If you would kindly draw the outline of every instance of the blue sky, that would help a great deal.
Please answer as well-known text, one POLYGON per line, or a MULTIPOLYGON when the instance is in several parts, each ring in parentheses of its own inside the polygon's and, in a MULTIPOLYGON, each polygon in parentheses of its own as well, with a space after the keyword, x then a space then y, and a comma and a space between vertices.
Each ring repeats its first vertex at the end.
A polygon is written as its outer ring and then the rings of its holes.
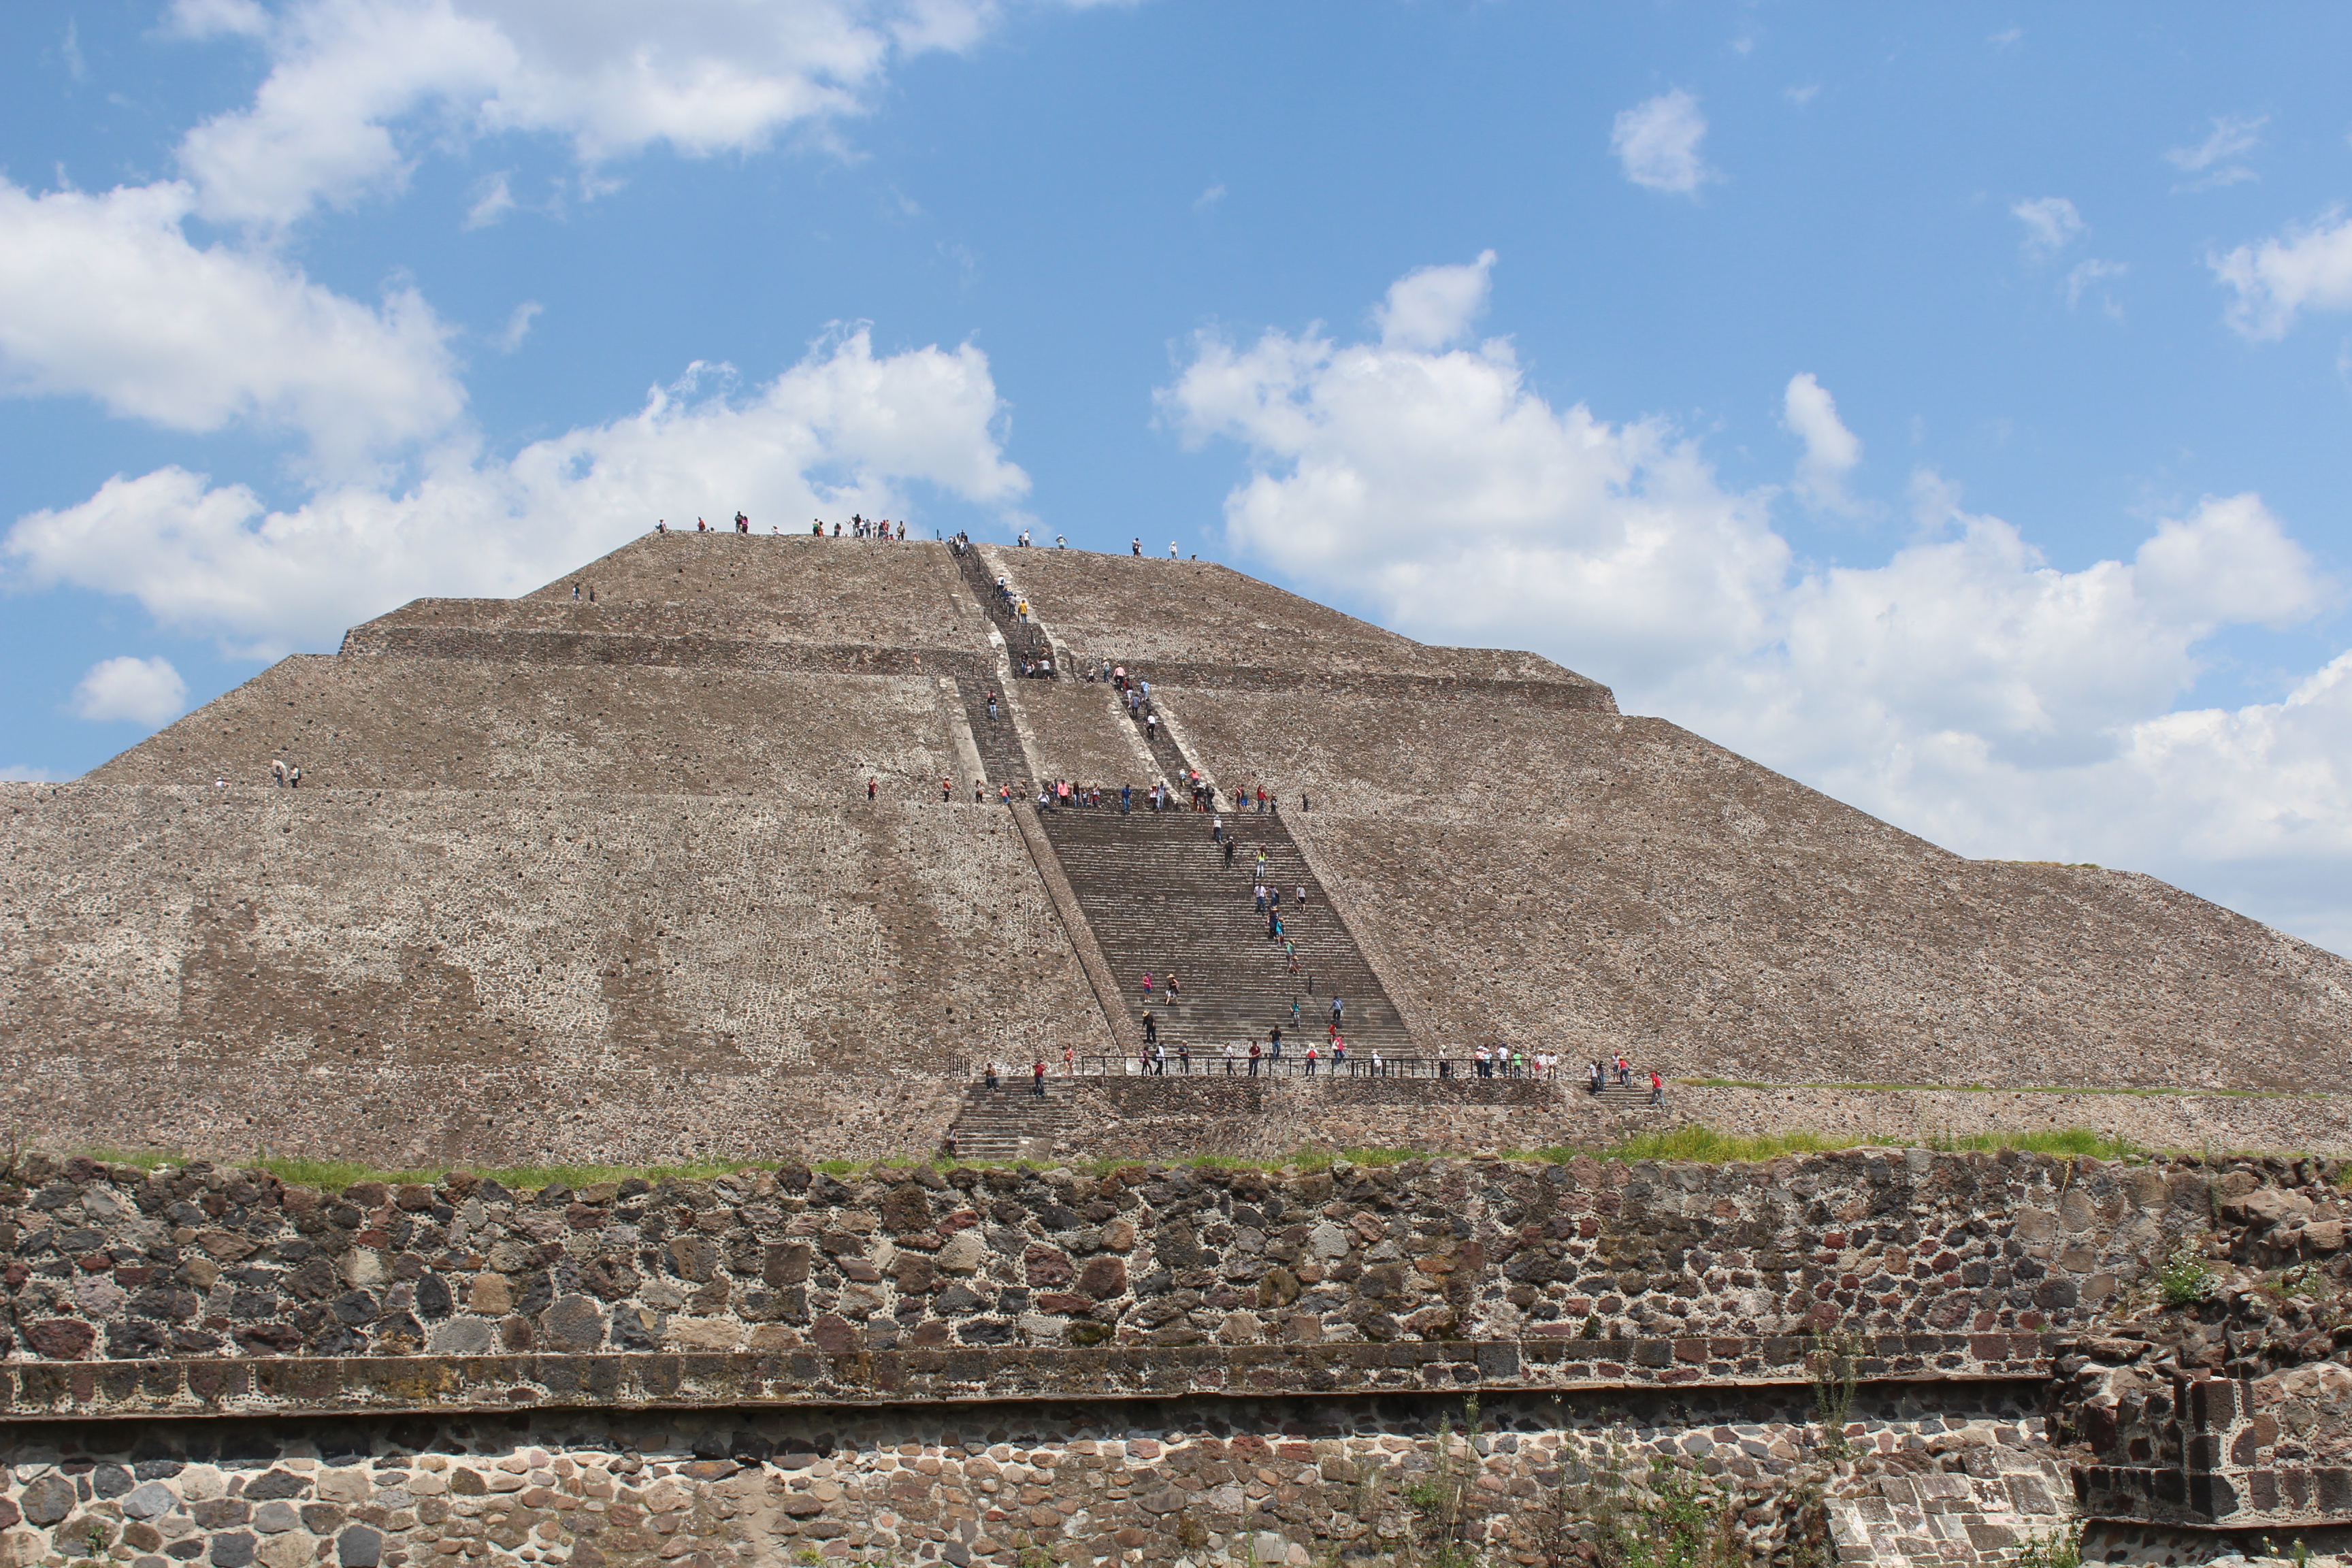
POLYGON ((538 0, 84 0, 0 14, 0 768, 68 778, 289 651, 331 649, 342 626, 422 593, 514 593, 668 517, 749 510, 761 527, 861 510, 1001 539, 1021 525, 1088 547, 1179 543, 1431 640, 1529 646, 1616 686, 1628 710, 1661 713, 1961 852, 2143 868, 2341 951, 2352 945, 2352 689, 2344 593, 2352 463, 2352 108, 2339 89, 2352 18, 2342 7, 1650 5, 674 0, 662 7, 538 0))

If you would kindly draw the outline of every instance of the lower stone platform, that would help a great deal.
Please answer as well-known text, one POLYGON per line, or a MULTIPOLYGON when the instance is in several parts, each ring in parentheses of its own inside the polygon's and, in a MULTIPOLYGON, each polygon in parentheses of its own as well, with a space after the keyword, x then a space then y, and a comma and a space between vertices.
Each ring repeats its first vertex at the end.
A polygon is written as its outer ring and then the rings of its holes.
MULTIPOLYGON (((1812 1341, 1795 1335, 1595 1340, 1563 1334, 1531 1339, 1233 1347, 1178 1344, 1076 1349, 1006 1346, 829 1352, 804 1349, 760 1353, 319 1357, 0 1363, 0 1418, 15 1421, 111 1416, 222 1415, 262 1410, 281 1415, 514 1410, 548 1405, 637 1409, 730 1405, 888 1405, 906 1401, 1163 1397, 1260 1394, 1554 1392, 1677 1386, 1773 1387, 1810 1384, 1812 1341)), ((1861 1342, 1860 1376, 1909 1382, 1995 1382, 2047 1377, 2044 1336, 2031 1333, 1885 1335, 1861 1342)))
MULTIPOLYGON (((239 1418, 37 1422, 0 1428, 0 1563, 108 1554, 139 1568, 202 1562, 216 1568, 415 1568, 427 1563, 568 1563, 575 1565, 866 1563, 1295 1564, 1427 1548, 1440 1503, 1458 1520, 1456 1539, 1496 1561, 1570 1548, 1606 1499, 1625 1530, 1649 1529, 1653 1460, 1713 1498, 1742 1500, 1739 1545, 1759 1559, 1796 1535, 1822 1540, 1858 1503, 1806 1501, 1830 1464, 1809 1388, 1697 1389, 966 1404, 609 1411, 577 1407, 239 1418)), ((2027 1477, 2049 1461, 2035 1435, 2036 1383, 1866 1384, 1844 1431, 1865 1462, 1967 1463, 2027 1477)), ((2060 1521, 2047 1488, 2016 1488, 2010 1539, 2060 1521)), ((1834 1532, 1868 1547, 1867 1520, 1834 1532)))

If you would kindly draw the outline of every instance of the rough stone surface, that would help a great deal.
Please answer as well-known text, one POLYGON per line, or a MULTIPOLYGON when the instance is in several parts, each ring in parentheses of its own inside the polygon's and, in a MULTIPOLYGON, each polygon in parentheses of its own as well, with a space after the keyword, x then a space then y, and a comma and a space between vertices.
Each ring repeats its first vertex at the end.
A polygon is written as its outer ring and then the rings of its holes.
POLYGON ((475 790, 556 794, 753 796, 771 806, 831 807, 862 795, 869 775, 888 779, 894 804, 914 796, 917 784, 963 772, 951 734, 960 715, 944 704, 936 680, 910 676, 822 675, 604 666, 572 667, 392 656, 288 658, 88 775, 92 784, 208 786, 224 775, 242 784, 266 778, 274 757, 305 757, 303 790, 475 790), (810 747, 810 735, 828 737, 823 750, 810 747))
MULTIPOLYGON (((1245 1061, 1226 1076, 1220 1058, 1195 1061, 1191 1074, 1140 1075, 1128 1060, 1108 1074, 1052 1082, 1074 1105, 1068 1125, 1053 1129, 1054 1147, 1075 1156, 1136 1160, 1174 1148, 1278 1162, 1301 1146, 1346 1149, 1409 1148, 1474 1151, 1538 1147, 1604 1147, 1630 1134, 1690 1122, 1737 1131, 1809 1131, 1839 1140, 1919 1146, 1955 1136, 2085 1129, 2145 1148, 2297 1150, 2352 1154, 2352 1125, 2342 1097, 2330 1095, 2149 1094, 2124 1091, 1908 1090, 1670 1084, 1664 1108, 1592 1100, 1572 1073, 1555 1082, 1521 1079, 1385 1080, 1325 1072, 1314 1079, 1247 1078, 1245 1061)), ((1016 1084, 1004 1106, 1017 1121, 1023 1098, 1016 1084)), ((986 1091, 967 1090, 967 1111, 986 1091)))
MULTIPOLYGON (((1828 1321, 1878 1333, 2030 1335, 2081 1321, 2137 1281, 2184 1236, 2202 1236, 2221 1198, 2294 1186, 2305 1226, 2343 1218, 2352 1205, 2258 1167, 2134 1166, 2021 1155, 1862 1150, 1746 1165, 1437 1161, 1286 1172, 1135 1165, 1104 1174, 967 1168, 926 1174, 935 1191, 881 1170, 846 1183, 805 1168, 518 1194, 459 1173, 431 1187, 362 1183, 337 1194, 202 1164, 156 1171, 32 1156, 0 1201, 7 1321, 80 1325, 81 1357, 110 1360, 468 1353, 481 1342, 427 1337, 452 1321, 478 1321, 506 1352, 852 1351, 1271 1344, 1455 1346, 1441 1362, 1472 1358, 1476 1342, 1552 1339, 1566 1345, 1794 1334, 1828 1321), (233 1268, 192 1254, 192 1215, 248 1246, 233 1268)), ((25 1334, 16 1354, 70 1361, 25 1334)))
MULTIPOLYGON (((1642 1489, 1655 1459, 1748 1506, 1740 1539, 1759 1563, 1802 1511, 1790 1505, 1794 1489, 1824 1475, 1872 1498, 1898 1484, 1959 1517, 2061 1520, 2062 1494, 2032 1409, 2032 1382, 1890 1384, 1865 1387, 1843 1431, 1861 1458, 1825 1465, 1809 1391, 1802 1386, 1573 1396, 1409 1396, 1374 1404, 1308 1397, 977 1405, 852 1412, 709 1411, 588 1419, 559 1410, 385 1420, 17 1425, 0 1436, 0 1465, 47 1474, 141 1447, 198 1461, 168 1487, 181 1495, 155 1531, 215 1563, 335 1562, 343 1568, 487 1560, 608 1563, 829 1561, 1017 1564, 1045 1555, 1069 1563, 1295 1563, 1395 1550, 1413 1523, 1412 1488, 1459 1487, 1467 1541, 1503 1558, 1563 1545, 1588 1489, 1606 1479, 1642 1489), (245 1521, 200 1498, 192 1479, 217 1465, 233 1485, 273 1465, 300 1465, 345 1500, 337 1511, 285 1521, 286 1503, 265 1503, 245 1521), (1956 1485, 1940 1468, 1968 1462, 1956 1485)), ((84 1547, 71 1522, 12 1530, 0 1543, 27 1563, 84 1547)), ((1831 1505, 1847 1534, 1868 1541, 1869 1504, 1860 1497, 1831 1505)))
MULTIPOLYGON (((1419 1054, 1459 1056, 1495 1037, 1577 1058, 1626 1049, 1646 1067, 1757 1080, 2352 1090, 2352 965, 2144 878, 2094 869, 1973 863, 1944 853, 1657 721, 1620 716, 1606 689, 1528 653, 1428 647, 1216 566, 1060 552, 982 551, 725 534, 643 539, 520 601, 420 600, 353 630, 336 658, 290 659, 71 784, 0 784, 0 1108, 45 1147, 139 1144, 224 1158, 269 1150, 410 1164, 657 1161, 723 1152, 862 1157, 936 1146, 976 1063, 1113 1047, 1134 976, 1087 973, 1095 933, 1054 899, 1059 852, 970 796, 975 774, 1027 790, 1032 767, 1098 784, 1149 778, 1135 736, 1097 684, 1003 680, 1002 647, 971 584, 1012 575, 1071 669, 1108 658, 1154 681, 1168 721, 1158 763, 1184 755, 1223 784, 1266 784, 1419 1054), (300 791, 268 786, 275 756, 303 766, 300 791), (973 730, 993 688, 1008 717, 973 730)), ((1515 1147, 1601 1126, 1562 1113, 1515 1138, 1469 1099, 1429 1096, 1360 1124, 1515 1147)), ((1236 1112, 1283 1148, 1356 1123, 1369 1101, 1236 1112)), ((2290 1117, 2211 1112, 2206 1130, 2235 1145, 2294 1125, 2352 1126, 2333 1099, 2290 1117)), ((55 1328, 20 1320, 17 1334, 68 1359, 73 1321, 113 1313, 109 1280, 55 1328)), ((1175 927, 1247 917, 1155 886, 1138 898, 1175 927)), ((1757 1091, 1745 1125, 1804 1126, 1822 1114, 1757 1091)), ((1223 977, 1187 972, 1203 1001, 1223 977)))
POLYGON ((2352 1058, 2320 1047, 2352 1032, 2352 969, 2344 960, 2141 875, 2084 868, 1964 860, 1658 720, 1593 713, 1527 714, 1517 703, 1472 691, 1407 703, 1365 697, 1196 690, 1171 685, 1165 696, 1221 784, 1268 779, 1314 809, 1286 816, 1426 1048, 1459 1054, 1498 1039, 1587 1061, 1623 1047, 1670 1074, 1789 1081, 2352 1089, 2352 1058))
POLYGON ((1219 684, 1265 684, 1276 689, 1296 689, 1323 676, 1403 676, 1451 680, 1506 680, 1560 686, 1612 709, 1606 689, 1534 654, 1505 650, 1439 647, 1423 645, 1213 563, 1144 559, 1074 551, 1024 551, 982 545, 982 556, 1028 598, 1045 629, 1082 662, 1106 659, 1157 682, 1214 669, 1219 684))
POLYGON ((0 992, 0 1092, 8 1109, 66 1146, 118 1141, 130 1113, 143 1142, 190 1150, 253 1147, 383 1161, 665 1160, 693 1150, 887 1153, 933 1143, 952 1113, 952 1082, 977 1053, 1099 1047, 1102 1018, 1023 841, 1001 810, 937 804, 788 813, 756 802, 501 795, 27 786, 0 785, 14 858, 0 863, 0 962, 21 982, 0 992), (58 854, 85 868, 69 884, 50 871, 58 854))
POLYGON ((267 1568, 509 1559, 601 1563, 795 1560, 971 1563, 1308 1563, 1426 1550, 1427 1498, 1458 1496, 1465 1543, 1498 1561, 1572 1559, 1602 1497, 1646 1531, 1678 1489, 1742 1563, 1997 1564, 2071 1528, 2070 1489, 2095 1515, 2098 1561, 2201 1561, 2279 1531, 2330 1553, 2352 1476, 2352 1382, 2333 1329, 2352 1300, 2341 1165, 2320 1158, 2128 1163, 1877 1150, 1738 1166, 1437 1161, 1281 1173, 1140 1166, 1100 1175, 912 1169, 844 1182, 813 1172, 515 1194, 482 1180, 318 1192, 201 1165, 166 1173, 32 1155, 0 1198, 10 1274, 43 1300, 103 1269, 165 1269, 154 1250, 212 1235, 245 1243, 199 1293, 164 1290, 103 1332, 109 1351, 151 1344, 150 1331, 274 1289, 310 1304, 261 1325, 384 1334, 309 1356, 208 1359, 193 1341, 145 1361, 0 1363, 0 1563, 60 1564, 90 1550, 267 1568), (463 1363, 399 1352, 431 1279, 441 1314, 496 1293, 446 1289, 460 1264, 509 1281, 501 1324, 638 1321, 682 1301, 692 1321, 782 1331, 764 1353, 509 1353, 463 1363), (2155 1260, 2202 1256, 2228 1284, 2189 1305, 2118 1320, 2096 1304, 2149 1300, 2155 1260), (947 1326, 1013 1310, 1029 1343, 947 1326), (937 1267, 963 1237, 982 1242, 969 1276, 937 1267), (352 1299, 381 1288, 373 1321, 352 1299))

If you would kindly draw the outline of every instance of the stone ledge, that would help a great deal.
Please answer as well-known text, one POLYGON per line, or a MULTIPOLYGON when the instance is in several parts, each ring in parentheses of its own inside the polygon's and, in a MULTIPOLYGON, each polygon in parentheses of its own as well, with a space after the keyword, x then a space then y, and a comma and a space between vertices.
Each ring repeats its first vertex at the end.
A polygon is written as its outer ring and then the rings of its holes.
MULTIPOLYGON (((1793 1384, 1807 1382, 1810 1341, 1794 1335, 1621 1341, 1534 1339, 1233 1348, 1177 1344, 1085 1349, 971 1348, 832 1353, 813 1350, 711 1353, 163 1360, 0 1364, 0 1415, 11 1421, 184 1415, 276 1415, 545 1407, 677 1408, 756 1405, 890 1405, 908 1403, 1500 1391, 1793 1384)), ((2020 1334, 1887 1335, 1868 1341, 1860 1377, 1872 1382, 1994 1381, 2047 1377, 2047 1335, 2020 1334)))
POLYGON ((869 645, 736 638, 698 632, 676 635, 575 631, 491 630, 460 627, 386 626, 353 628, 339 648, 343 657, 385 656, 562 666, 613 665, 656 668, 706 668, 827 675, 907 676, 960 675, 992 681, 986 653, 940 647, 887 647, 869 645))
POLYGON ((2248 1469, 2212 1469, 2147 1467, 2084 1466, 2074 1470, 2076 1500, 2084 1516, 2113 1523, 2159 1523, 2177 1528, 2231 1531, 2267 1527, 2302 1529, 2352 1524, 2352 1468, 2292 1465, 2248 1469))

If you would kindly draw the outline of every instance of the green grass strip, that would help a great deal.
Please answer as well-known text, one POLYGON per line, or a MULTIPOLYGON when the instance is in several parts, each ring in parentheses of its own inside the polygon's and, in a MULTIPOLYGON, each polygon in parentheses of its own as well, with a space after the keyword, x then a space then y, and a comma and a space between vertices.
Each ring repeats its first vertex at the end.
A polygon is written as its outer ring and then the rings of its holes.
POLYGON ((1990 1085, 1979 1083, 1950 1084, 1850 1081, 1809 1082, 1749 1080, 1716 1077, 1697 1077, 1669 1080, 1682 1086, 1698 1088, 1727 1088, 1757 1090, 1811 1089, 1889 1093, 1901 1092, 2001 1093, 2151 1097, 2222 1098, 2254 1100, 2332 1100, 2343 1097, 2321 1091, 2262 1090, 2166 1087, 2096 1087, 2053 1085, 1990 1085))
MULTIPOLYGON (((1697 1123, 1662 1131, 1637 1132, 1613 1143, 1497 1150, 1497 1158, 1526 1163, 1561 1163, 1580 1157, 1618 1163, 1653 1161, 1710 1163, 1759 1163, 1796 1154, 1833 1152, 1854 1148, 1922 1148, 1941 1152, 2015 1151, 2050 1156, 2137 1163, 2166 1152, 2084 1127, 1924 1136, 1831 1135, 1805 1131, 1731 1135, 1697 1123)), ((558 1184, 575 1189, 623 1180, 708 1179, 745 1170, 775 1170, 782 1161, 749 1158, 655 1165, 555 1164, 473 1171, 520 1193, 558 1184)), ((1402 1147, 1301 1148, 1281 1158, 1257 1159, 1212 1152, 1170 1162, 1200 1169, 1318 1172, 1343 1163, 1359 1167, 1381 1167, 1440 1158, 1465 1159, 1468 1154, 1402 1147)), ((446 1169, 384 1169, 352 1161, 267 1157, 241 1167, 264 1170, 289 1184, 337 1191, 361 1182, 430 1184, 447 1173, 446 1169)), ((816 1161, 811 1167, 836 1177, 902 1173, 919 1166, 1013 1169, 1034 1173, 1058 1167, 1099 1175, 1148 1163, 1137 1159, 1098 1157, 1045 1162, 929 1158, 904 1154, 873 1162, 816 1161)), ((185 1156, 163 1151, 79 1150, 91 1159, 147 1169, 188 1163, 185 1156)), ((2209 1147, 2186 1152, 2213 1158, 2230 1154, 2308 1151, 2228 1151, 2209 1147)))

